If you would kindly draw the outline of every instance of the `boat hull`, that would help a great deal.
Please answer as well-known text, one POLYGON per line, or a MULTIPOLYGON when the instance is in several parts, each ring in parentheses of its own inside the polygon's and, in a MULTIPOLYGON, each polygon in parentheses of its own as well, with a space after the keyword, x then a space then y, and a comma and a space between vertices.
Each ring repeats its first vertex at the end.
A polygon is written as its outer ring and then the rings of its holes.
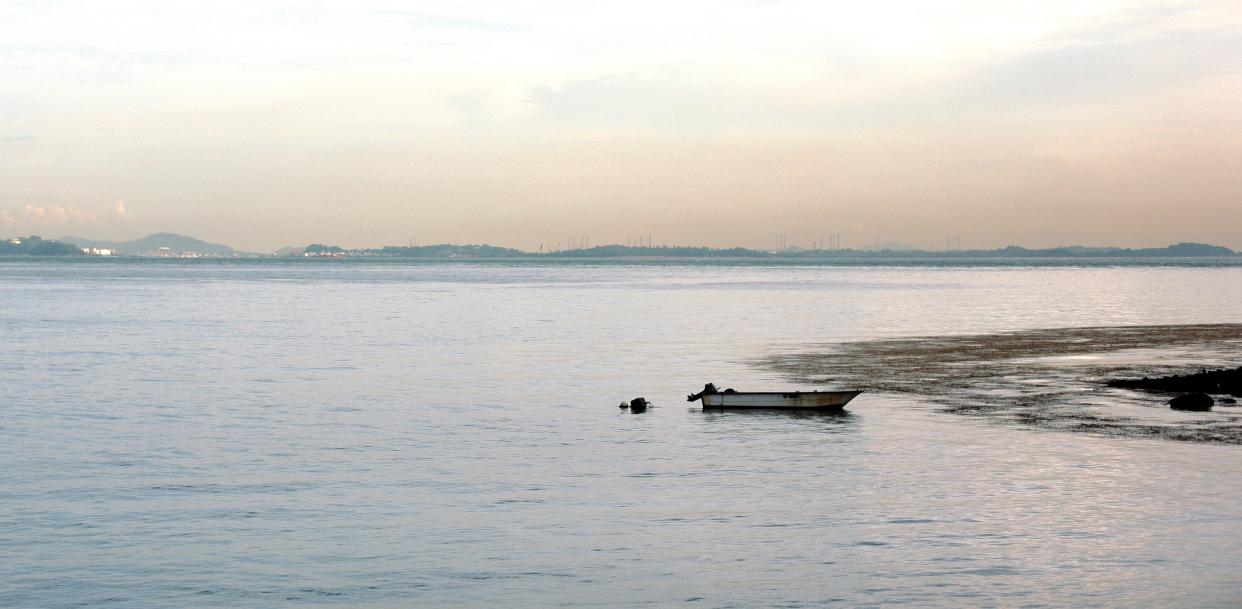
POLYGON ((841 409, 863 391, 814 391, 812 392, 741 392, 706 394, 701 396, 704 409, 786 409, 809 410, 828 410, 841 409))

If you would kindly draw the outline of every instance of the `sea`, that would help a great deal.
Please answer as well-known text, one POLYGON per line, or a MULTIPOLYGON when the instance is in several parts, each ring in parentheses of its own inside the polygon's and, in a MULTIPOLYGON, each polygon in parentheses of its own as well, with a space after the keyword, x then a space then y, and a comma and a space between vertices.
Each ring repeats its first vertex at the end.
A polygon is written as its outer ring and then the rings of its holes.
MULTIPOLYGON (((849 607, 1242 607, 1242 445, 1068 431, 955 413, 915 393, 865 392, 842 414, 705 412, 685 399, 709 382, 742 390, 832 388, 831 375, 812 386, 762 362, 863 341, 1092 327, 1242 323, 1242 266, 1230 261, 1038 261, 848 266, 716 261, 423 262, 387 260, 7 260, 0 262, 0 607, 252 608, 849 607), (636 415, 618 405, 641 395, 655 405, 636 415)), ((1171 413, 1159 397, 1149 407, 1163 417, 1233 417, 1227 405, 1208 413, 1171 413)), ((1212 364, 1242 366, 1242 353, 1225 349, 1212 364)))

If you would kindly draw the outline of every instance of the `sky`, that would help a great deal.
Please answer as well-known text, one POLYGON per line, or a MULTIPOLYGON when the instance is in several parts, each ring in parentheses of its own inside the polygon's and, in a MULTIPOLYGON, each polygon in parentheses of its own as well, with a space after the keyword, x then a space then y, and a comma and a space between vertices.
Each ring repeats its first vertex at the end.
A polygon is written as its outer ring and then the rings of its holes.
POLYGON ((816 245, 836 233, 845 248, 893 242, 940 250, 952 239, 963 248, 1073 245, 1158 246, 1190 240, 1242 249, 1242 6, 1237 0, 1190 2, 974 1, 514 2, 238 2, 0 1, 0 235, 129 239, 164 230, 260 252, 317 242, 364 248, 391 244, 486 243, 529 249, 632 242, 641 235, 659 244, 763 247, 816 245))

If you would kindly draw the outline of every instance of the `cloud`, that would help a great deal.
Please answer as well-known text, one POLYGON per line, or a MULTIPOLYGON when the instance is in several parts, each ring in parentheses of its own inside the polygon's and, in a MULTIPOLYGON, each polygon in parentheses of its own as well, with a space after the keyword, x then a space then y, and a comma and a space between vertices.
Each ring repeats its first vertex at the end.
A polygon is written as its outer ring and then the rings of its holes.
POLYGON ((721 118, 714 112, 702 94, 689 84, 677 86, 669 82, 627 78, 603 77, 568 82, 559 88, 536 87, 529 92, 529 100, 544 118, 557 121, 582 122, 611 125, 628 125, 641 124, 670 127, 692 123, 715 122, 721 118))
POLYGON ((667 78, 650 78, 609 76, 567 82, 559 88, 535 87, 529 90, 527 99, 540 119, 554 123, 619 128, 650 128, 674 131, 718 129, 728 127, 759 127, 801 125, 806 126, 816 120, 816 112, 807 110, 805 102, 792 94, 758 93, 733 84, 714 81, 684 81, 667 78))
POLYGON ((0 226, 15 228, 21 228, 25 226, 21 221, 8 210, 0 210, 0 226))
POLYGON ((118 200, 115 205, 113 220, 127 224, 133 224, 135 220, 134 216, 127 209, 123 200, 118 200))
POLYGON ((60 206, 48 206, 44 207, 27 204, 23 210, 28 217, 35 218, 60 226, 76 223, 86 223, 93 222, 97 217, 92 213, 75 208, 68 208, 60 206))
POLYGON ((18 208, 0 209, 0 232, 7 233, 0 236, 16 236, 34 234, 54 237, 58 238, 66 233, 117 234, 125 234, 137 224, 138 220, 122 200, 117 200, 111 210, 101 209, 94 211, 71 206, 26 204, 18 208))
POLYGON ((950 101, 957 104, 1044 105, 1132 97, 1206 77, 1226 76, 1238 71, 1237 55, 1242 51, 1242 33, 1226 31, 1203 33, 1180 33, 1156 39, 1102 44, 1084 44, 1028 55, 981 69, 961 85, 950 101))
POLYGON ((1178 90, 1209 80, 1239 75, 1242 46, 1242 26, 1201 27, 1196 23, 1186 24, 1180 12, 1170 16, 1161 14, 1131 21, 1059 32, 990 54, 981 53, 944 62, 945 68, 905 69, 900 61, 871 60, 845 70, 825 59, 823 74, 796 77, 787 82, 753 83, 754 74, 682 73, 609 75, 530 87, 525 98, 538 118, 552 123, 679 130, 736 127, 787 127, 837 130, 888 125, 894 122, 935 124, 946 118, 974 119, 982 112, 1028 112, 1084 105, 1116 103, 1178 90))
POLYGON ((67 227, 89 227, 95 224, 98 218, 94 213, 76 208, 52 205, 48 206, 42 206, 27 204, 15 213, 8 210, 0 210, 0 224, 11 229, 28 230, 61 230, 67 227))
POLYGON ((134 216, 125 205, 125 201, 117 199, 117 204, 113 209, 111 215, 108 215, 108 225, 116 229, 128 229, 128 227, 133 226, 135 221, 134 216))

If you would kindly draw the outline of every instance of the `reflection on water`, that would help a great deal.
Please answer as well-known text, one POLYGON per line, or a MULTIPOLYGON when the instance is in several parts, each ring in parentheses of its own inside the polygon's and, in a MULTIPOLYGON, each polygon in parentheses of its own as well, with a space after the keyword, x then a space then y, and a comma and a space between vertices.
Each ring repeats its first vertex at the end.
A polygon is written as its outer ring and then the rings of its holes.
POLYGON ((723 429, 728 433, 735 433, 740 435, 761 434, 778 437, 782 434, 793 433, 813 433, 838 435, 858 432, 864 423, 865 415, 857 414, 847 411, 805 411, 770 409, 749 409, 733 410, 705 409, 697 412, 704 425, 723 429))
MULTIPOLYGON (((796 267, 284 264, 150 264, 119 261, 107 264, 1 263, 0 277, 0 606, 7 607, 660 607, 1231 607, 1241 595, 1242 482, 1238 446, 1068 433, 940 413, 897 389, 864 393, 845 414, 709 411, 684 408, 684 396, 709 380, 735 388, 786 387, 785 372, 751 365, 758 357, 808 351, 808 345, 1064 327, 1240 322, 1242 269, 800 268, 796 267), (617 402, 642 394, 657 405, 639 416, 618 411, 617 402)), ((1026 363, 983 388, 1019 394, 1055 390, 1065 365, 1026 363)))

